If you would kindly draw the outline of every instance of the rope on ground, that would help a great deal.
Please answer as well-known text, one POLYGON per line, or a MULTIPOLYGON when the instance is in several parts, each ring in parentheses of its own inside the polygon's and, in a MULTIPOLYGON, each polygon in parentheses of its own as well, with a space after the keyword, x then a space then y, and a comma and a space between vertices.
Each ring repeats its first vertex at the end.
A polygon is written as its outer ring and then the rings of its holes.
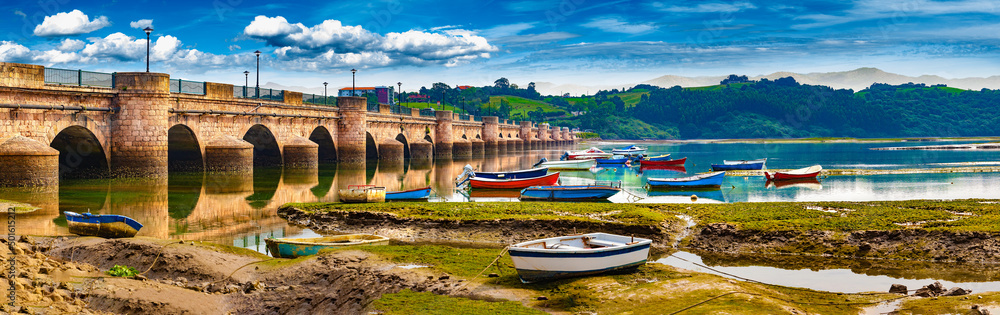
POLYGON ((169 246, 183 243, 183 241, 179 241, 181 242, 174 243, 170 243, 161 247, 160 250, 154 260, 146 271, 142 272, 137 275, 143 275, 150 271, 155 265, 159 258, 162 254, 164 249, 169 246))
POLYGON ((509 248, 509 246, 505 246, 501 251, 494 260, 489 263, 483 270, 474 277, 468 281, 467 281, 465 285, 463 285, 463 288, 486 272, 489 268, 499 261, 507 252, 509 248))

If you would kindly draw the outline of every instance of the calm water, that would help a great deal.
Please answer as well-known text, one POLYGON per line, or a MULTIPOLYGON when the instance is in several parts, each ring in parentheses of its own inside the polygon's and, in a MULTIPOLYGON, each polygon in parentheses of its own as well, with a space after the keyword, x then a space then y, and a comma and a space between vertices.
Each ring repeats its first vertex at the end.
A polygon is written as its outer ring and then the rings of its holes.
MULTIPOLYGON (((415 163, 370 164, 365 170, 322 164, 318 171, 308 172, 273 169, 256 169, 252 176, 172 173, 168 179, 98 180, 65 180, 57 189, 1 189, 0 198, 33 204, 41 210, 18 216, 17 234, 52 235, 68 234, 62 211, 125 214, 143 223, 142 236, 209 241, 260 250, 266 237, 309 236, 316 233, 289 225, 275 214, 278 206, 290 202, 338 201, 338 190, 350 185, 365 184, 384 186, 390 191, 430 186, 434 189, 431 201, 453 202, 470 201, 517 201, 518 191, 455 191, 455 179, 467 163, 482 171, 503 171, 529 168, 542 157, 556 161, 565 148, 470 160, 415 163)), ((930 143, 896 143, 785 144, 703 144, 651 145, 649 151, 652 155, 670 153, 674 158, 689 157, 685 168, 652 170, 635 167, 608 168, 561 173, 561 184, 583 184, 595 181, 622 181, 626 191, 611 198, 611 202, 691 202, 691 194, 699 196, 698 202, 722 202, 875 200, 996 198, 1000 192, 1000 173, 961 173, 821 177, 819 181, 767 187, 763 177, 727 177, 721 190, 690 192, 647 192, 643 187, 647 177, 683 177, 708 170, 710 164, 724 160, 768 158, 767 168, 796 168, 819 164, 828 169, 841 168, 889 169, 1000 165, 1000 151, 871 151, 872 147, 926 145, 930 143)), ((625 145, 596 145, 604 150, 625 145)))

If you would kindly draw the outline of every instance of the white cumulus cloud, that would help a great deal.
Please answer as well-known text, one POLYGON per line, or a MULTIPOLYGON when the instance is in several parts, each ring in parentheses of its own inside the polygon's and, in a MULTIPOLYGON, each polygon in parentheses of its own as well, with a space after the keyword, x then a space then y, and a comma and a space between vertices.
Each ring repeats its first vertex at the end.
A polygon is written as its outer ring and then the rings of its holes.
POLYGON ((11 41, 0 41, 0 62, 14 62, 25 61, 29 59, 30 55, 30 50, 24 46, 11 41))
POLYGON ((144 29, 147 27, 153 28, 153 20, 151 19, 141 19, 139 20, 130 22, 130 26, 131 28, 140 29, 144 29))
POLYGON ((34 35, 42 37, 65 36, 89 33, 105 27, 111 24, 106 16, 101 16, 92 20, 80 10, 72 10, 74 11, 58 13, 54 15, 45 17, 42 23, 36 26, 34 30, 34 35))
POLYGON ((62 40, 57 50, 65 52, 77 51, 83 49, 86 44, 83 40, 71 39, 67 38, 62 40))
POLYGON ((483 37, 466 30, 456 29, 441 30, 440 32, 409 31, 400 33, 377 34, 358 26, 344 25, 339 20, 327 20, 317 25, 308 27, 300 23, 291 24, 283 17, 257 16, 244 30, 244 35, 251 38, 264 41, 267 45, 276 47, 275 54, 281 61, 304 70, 320 69, 348 65, 366 67, 375 67, 399 65, 425 65, 438 64, 448 66, 460 64, 481 58, 489 58, 489 53, 498 50, 483 37))

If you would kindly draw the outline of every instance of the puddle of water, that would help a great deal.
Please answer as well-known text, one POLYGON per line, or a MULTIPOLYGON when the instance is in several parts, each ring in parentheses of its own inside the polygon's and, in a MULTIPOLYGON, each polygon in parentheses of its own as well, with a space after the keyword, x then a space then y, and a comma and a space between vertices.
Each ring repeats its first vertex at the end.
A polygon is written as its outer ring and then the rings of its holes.
MULTIPOLYGON (((702 257, 693 253, 681 251, 666 257, 654 260, 653 263, 660 263, 683 269, 714 274, 730 278, 734 278, 694 264, 695 263, 707 266, 715 270, 765 283, 793 287, 805 288, 823 291, 851 293, 860 292, 887 292, 892 284, 905 284, 911 291, 939 280, 946 288, 959 287, 971 290, 975 293, 1000 291, 1000 281, 989 281, 985 275, 980 278, 988 281, 977 281, 966 278, 955 281, 950 281, 933 277, 918 276, 911 278, 894 277, 885 275, 860 273, 850 269, 836 267, 824 269, 824 257, 809 257, 804 259, 816 259, 815 264, 807 269, 786 269, 778 267, 754 265, 738 266, 722 266, 705 263, 702 257), (673 255, 684 259, 678 259, 673 255)), ((889 264, 896 263, 890 260, 889 264)))
POLYGON ((410 269, 425 268, 430 267, 425 265, 407 264, 409 265, 398 265, 395 267, 405 269, 410 269))

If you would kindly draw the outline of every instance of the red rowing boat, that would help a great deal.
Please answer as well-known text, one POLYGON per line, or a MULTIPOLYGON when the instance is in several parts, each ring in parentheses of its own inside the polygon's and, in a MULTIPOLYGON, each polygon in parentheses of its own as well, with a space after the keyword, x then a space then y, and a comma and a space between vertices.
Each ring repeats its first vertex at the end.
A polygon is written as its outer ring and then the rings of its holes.
POLYGON ((764 172, 765 176, 768 180, 783 180, 794 179, 813 178, 817 177, 822 170, 822 166, 818 165, 808 167, 784 172, 775 172, 773 175, 768 172, 764 172))
POLYGON ((555 172, 544 176, 529 178, 503 179, 493 179, 476 177, 470 178, 470 184, 471 188, 507 189, 521 189, 533 186, 546 186, 555 185, 559 178, 559 173, 555 172))
POLYGON ((661 161, 640 160, 640 166, 654 166, 677 165, 684 165, 686 161, 686 156, 685 158, 669 160, 661 161))

